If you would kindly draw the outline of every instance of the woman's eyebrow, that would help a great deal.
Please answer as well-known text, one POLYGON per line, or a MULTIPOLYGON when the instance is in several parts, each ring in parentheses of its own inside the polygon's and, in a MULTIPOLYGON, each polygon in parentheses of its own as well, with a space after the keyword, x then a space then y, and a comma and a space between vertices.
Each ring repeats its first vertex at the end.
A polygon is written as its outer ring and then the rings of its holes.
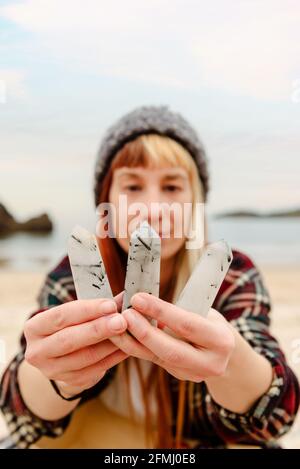
MULTIPOLYGON (((128 178, 143 179, 143 175, 137 172, 132 171, 128 170, 123 170, 118 176, 119 179, 128 178)), ((176 173, 174 174, 170 174, 162 175, 161 179, 165 181, 171 181, 181 179, 182 181, 186 181, 188 179, 186 175, 180 173, 176 173)))
POLYGON ((176 174, 172 175, 167 175, 162 178, 165 180, 171 180, 182 179, 184 182, 187 178, 187 176, 180 174, 176 174))
POLYGON ((126 178, 133 178, 140 179, 142 176, 138 174, 130 172, 125 172, 119 175, 119 179, 126 178))

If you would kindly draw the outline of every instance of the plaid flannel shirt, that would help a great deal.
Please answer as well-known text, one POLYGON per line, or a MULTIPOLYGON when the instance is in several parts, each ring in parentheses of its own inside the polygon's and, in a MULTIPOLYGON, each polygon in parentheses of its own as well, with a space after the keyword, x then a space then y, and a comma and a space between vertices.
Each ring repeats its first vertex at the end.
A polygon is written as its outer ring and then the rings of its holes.
MULTIPOLYGON (((204 382, 192 384, 193 393, 189 393, 185 413, 193 417, 192 422, 189 426, 185 425, 183 436, 198 441, 196 448, 226 447, 227 443, 236 443, 254 445, 262 447, 281 447, 275 442, 290 429, 295 418, 299 404, 299 385, 296 377, 289 367, 277 341, 269 332, 271 303, 269 295, 259 271, 250 258, 237 250, 233 250, 233 261, 212 306, 217 310, 230 322, 257 352, 268 359, 273 369, 273 380, 269 389, 255 403, 250 410, 243 414, 234 413, 221 406, 212 399, 204 382)), ((10 447, 27 448, 43 436, 55 437, 61 435, 69 424, 75 410, 65 417, 55 421, 44 420, 33 414, 23 401, 18 384, 17 375, 18 368, 24 357, 26 346, 25 335, 21 335, 19 352, 10 363, 3 374, 0 390, 0 405, 10 433, 10 447)), ((47 276, 38 296, 39 309, 31 315, 37 314, 47 309, 76 299, 76 295, 68 257, 66 256, 47 276)), ((86 396, 80 401, 79 406, 84 402, 97 396, 110 382, 116 370, 116 365, 107 371, 102 380, 87 392, 86 396)), ((174 377, 169 375, 175 426, 179 381, 174 377)))

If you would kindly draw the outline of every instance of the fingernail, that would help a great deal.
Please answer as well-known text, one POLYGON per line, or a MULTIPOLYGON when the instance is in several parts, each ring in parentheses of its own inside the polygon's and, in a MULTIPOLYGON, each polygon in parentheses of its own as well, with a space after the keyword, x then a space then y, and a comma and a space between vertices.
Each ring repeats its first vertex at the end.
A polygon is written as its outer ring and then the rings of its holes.
POLYGON ((125 314, 124 315, 126 320, 129 327, 132 326, 142 328, 140 327, 145 327, 143 315, 138 312, 134 312, 131 310, 127 310, 125 314))
POLYGON ((104 301, 101 305, 101 309, 102 313, 112 313, 116 311, 116 303, 112 301, 108 300, 106 301, 104 301))
POLYGON ((133 306, 140 310, 142 310, 146 309, 147 303, 146 299, 139 294, 137 294, 133 296, 131 302, 133 306))
POLYGON ((137 315, 130 310, 132 309, 126 309, 128 310, 124 311, 124 315, 126 320, 132 322, 130 323, 135 323, 136 321, 136 319, 137 315))
POLYGON ((122 330, 126 327, 126 322, 124 318, 118 312, 118 314, 114 316, 109 319, 109 326, 113 331, 117 331, 122 330))

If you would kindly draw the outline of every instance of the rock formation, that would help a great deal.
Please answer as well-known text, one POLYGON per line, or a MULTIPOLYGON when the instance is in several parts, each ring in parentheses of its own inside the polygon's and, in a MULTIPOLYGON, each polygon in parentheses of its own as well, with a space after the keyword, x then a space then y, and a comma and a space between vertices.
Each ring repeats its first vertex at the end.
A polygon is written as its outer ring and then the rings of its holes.
POLYGON ((24 222, 20 222, 16 220, 6 208, 3 204, 0 203, 0 235, 6 235, 21 231, 25 232, 40 233, 47 233, 53 231, 53 224, 48 215, 44 213, 38 216, 31 218, 24 222))

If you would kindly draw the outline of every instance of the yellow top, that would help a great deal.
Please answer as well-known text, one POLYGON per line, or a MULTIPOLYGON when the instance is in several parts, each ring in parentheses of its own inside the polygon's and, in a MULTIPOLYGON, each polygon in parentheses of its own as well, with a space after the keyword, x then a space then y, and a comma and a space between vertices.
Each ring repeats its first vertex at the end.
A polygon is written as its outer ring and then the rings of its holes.
MULTIPOLYGON (((75 410, 71 422, 63 435, 54 439, 46 437, 41 438, 37 443, 39 448, 150 448, 146 446, 144 427, 144 411, 138 378, 136 370, 130 360, 130 382, 132 401, 135 411, 136 419, 134 422, 130 417, 126 391, 125 378, 122 373, 122 369, 118 367, 115 375, 111 383, 102 391, 98 397, 83 404, 75 410)), ((150 370, 151 362, 141 360, 141 367, 144 377, 150 370)), ((154 398, 150 395, 152 414, 157 412, 154 398)))
MULTIPOLYGON (((125 379, 119 366, 111 383, 95 398, 83 404, 74 411, 73 416, 69 425, 63 435, 56 438, 43 437, 31 448, 65 448, 80 449, 89 448, 94 449, 101 448, 110 449, 141 448, 150 449, 154 447, 150 445, 147 447, 145 439, 143 408, 135 367, 130 366, 130 383, 133 403, 136 417, 136 421, 133 421, 130 417, 125 390, 125 379)), ((150 366, 150 362, 145 362, 141 360, 141 368, 143 373, 147 373, 150 366)), ((231 445, 227 445, 228 448, 258 448, 255 446, 231 445)), ((151 396, 150 401, 152 405, 152 412, 155 414, 157 410, 155 403, 155 399, 151 396)), ((184 440, 191 447, 197 444, 197 440, 184 440)))

